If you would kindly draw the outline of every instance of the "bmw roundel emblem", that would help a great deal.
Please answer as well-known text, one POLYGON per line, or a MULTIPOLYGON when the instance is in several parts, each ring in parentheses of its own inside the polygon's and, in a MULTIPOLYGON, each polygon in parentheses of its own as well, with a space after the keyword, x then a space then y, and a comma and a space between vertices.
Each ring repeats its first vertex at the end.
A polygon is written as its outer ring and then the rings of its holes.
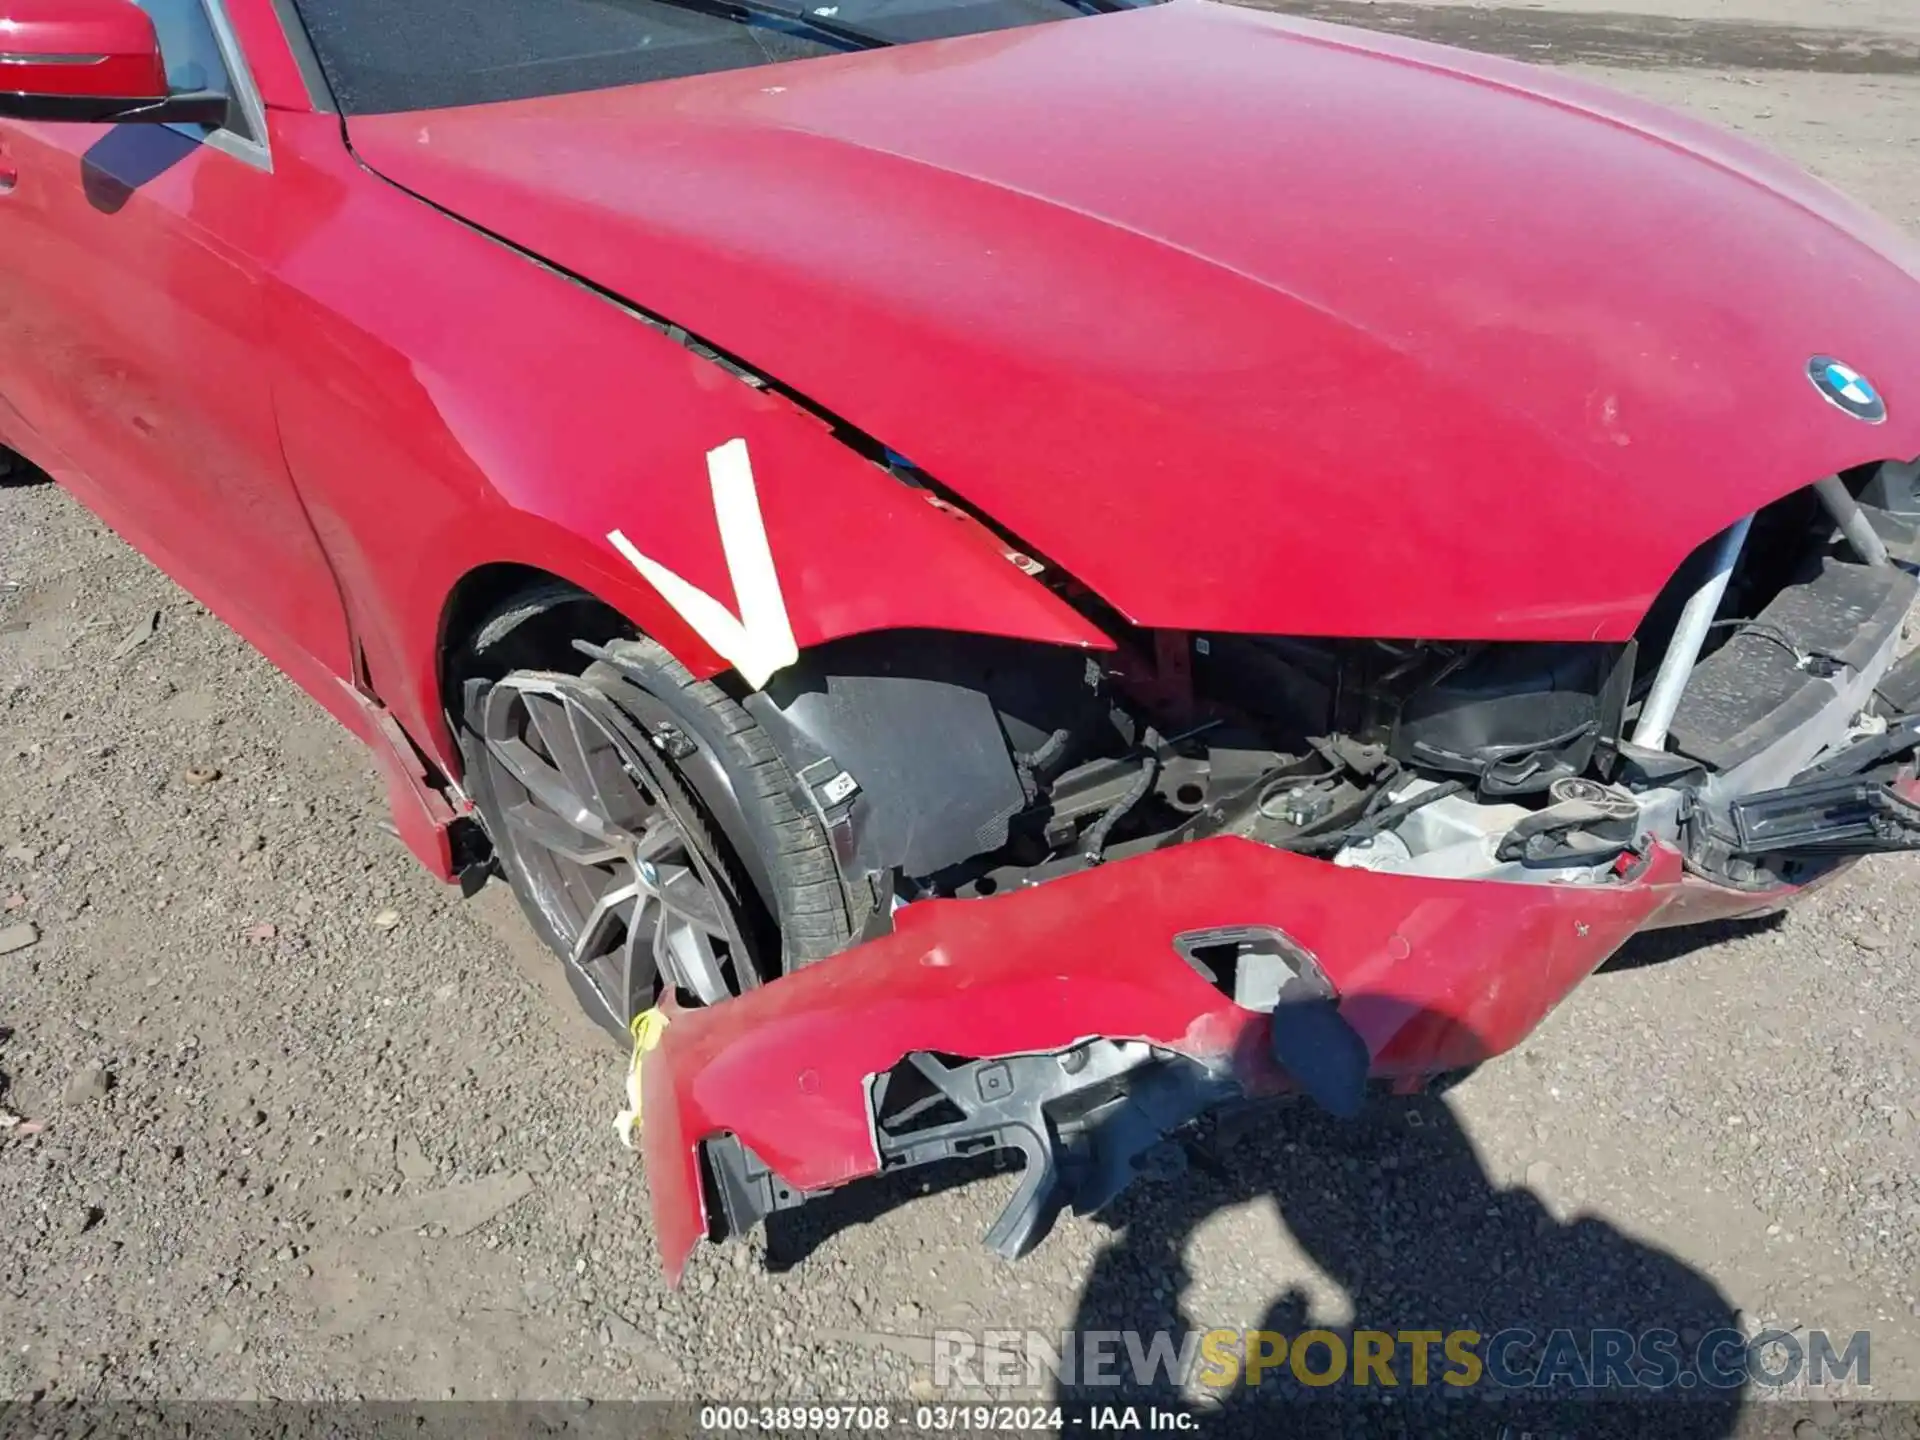
POLYGON ((1857 419, 1870 423, 1881 423, 1886 417, 1887 411, 1885 402, 1873 384, 1862 374, 1842 362, 1827 356, 1815 356, 1808 362, 1808 375, 1815 387, 1830 403, 1857 419))

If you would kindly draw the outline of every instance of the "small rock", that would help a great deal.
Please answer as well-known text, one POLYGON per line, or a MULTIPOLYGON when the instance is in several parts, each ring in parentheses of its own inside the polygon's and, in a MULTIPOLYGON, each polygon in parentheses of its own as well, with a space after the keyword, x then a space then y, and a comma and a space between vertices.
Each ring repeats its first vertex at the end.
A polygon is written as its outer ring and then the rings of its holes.
POLYGON ((14 893, 6 898, 5 902, 0 902, 0 909, 9 912, 17 911, 24 908, 28 902, 26 896, 22 893, 14 893))
POLYGON ((1556 1171, 1551 1163, 1543 1160, 1538 1160, 1529 1164, 1524 1173, 1524 1179, 1528 1188, 1538 1191, 1546 1191, 1551 1187, 1556 1177, 1556 1171))
POLYGON ((380 911, 373 918, 371 923, 375 928, 385 931, 389 931, 395 928, 401 923, 402 917, 397 910, 389 908, 380 911))
POLYGON ((221 779, 222 772, 215 766, 193 766, 183 772, 183 779, 189 786, 204 786, 221 779))
POLYGON ((98 1063, 90 1063, 74 1072, 63 1092, 63 1101, 70 1106, 104 1100, 110 1088, 110 1079, 105 1066, 98 1063))
POLYGON ((0 955, 7 955, 26 950, 36 944, 40 937, 37 927, 29 921, 0 928, 0 955))
POLYGON ((417 1138, 409 1135, 401 1138, 395 1146, 395 1166, 405 1179, 416 1181, 428 1180, 437 1173, 437 1166, 425 1156, 417 1138))
POLYGON ((243 933, 243 937, 250 942, 264 942, 274 940, 278 933, 277 928, 272 922, 263 922, 247 928, 243 933))
POLYGON ((110 659, 116 662, 125 658, 151 638, 157 631, 161 617, 159 611, 154 611, 135 623, 111 653, 110 659))

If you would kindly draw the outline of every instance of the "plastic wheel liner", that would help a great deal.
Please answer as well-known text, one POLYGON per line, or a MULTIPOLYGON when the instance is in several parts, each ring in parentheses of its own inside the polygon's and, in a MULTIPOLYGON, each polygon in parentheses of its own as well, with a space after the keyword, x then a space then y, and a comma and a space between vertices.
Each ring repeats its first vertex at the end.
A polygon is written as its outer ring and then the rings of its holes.
POLYGON ((716 1008, 678 1012, 642 1069, 647 1111, 643 1142, 659 1242, 673 1282, 697 1242, 858 1178, 958 1154, 1005 1147, 1025 1153, 1027 1179, 987 1238, 1009 1256, 1034 1244, 1058 1209, 1096 1210, 1129 1182, 1168 1132, 1222 1101, 1300 1090, 1339 1112, 1357 1104, 1363 1081, 1407 1084, 1474 1064, 1514 1045, 1637 929, 1774 908, 1784 895, 1734 892, 1683 874, 1679 852, 1658 842, 1600 882, 1519 884, 1390 875, 1326 864, 1233 837, 1186 844, 988 899, 924 901, 899 910, 894 932, 716 1008), (904 1086, 922 1097, 902 1109, 888 1097, 904 1086))

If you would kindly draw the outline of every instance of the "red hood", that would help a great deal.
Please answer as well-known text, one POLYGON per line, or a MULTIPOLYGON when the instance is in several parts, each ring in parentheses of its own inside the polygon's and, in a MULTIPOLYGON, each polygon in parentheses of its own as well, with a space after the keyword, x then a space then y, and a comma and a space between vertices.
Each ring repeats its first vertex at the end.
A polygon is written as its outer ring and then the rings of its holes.
POLYGON ((1196 629, 1467 638, 1623 638, 1689 549, 1742 513, 1838 467, 1920 451, 1920 266, 1898 233, 1788 166, 1715 131, 1559 75, 1451 50, 1186 0, 981 36, 531 102, 352 120, 354 148, 388 178, 706 337, 902 452, 1140 623, 1196 629), (1813 354, 1838 356, 1879 383, 1891 417, 1872 428, 1824 402, 1805 374, 1813 354))

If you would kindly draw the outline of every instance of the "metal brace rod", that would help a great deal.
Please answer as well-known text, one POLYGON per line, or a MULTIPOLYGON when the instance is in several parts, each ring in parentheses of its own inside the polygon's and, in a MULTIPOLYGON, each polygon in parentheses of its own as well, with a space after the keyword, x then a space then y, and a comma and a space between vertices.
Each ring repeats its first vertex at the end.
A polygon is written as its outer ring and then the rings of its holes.
POLYGON ((1866 516, 1837 475, 1831 475, 1816 482, 1814 487, 1827 511, 1862 560, 1870 566, 1885 567, 1891 563, 1884 543, 1866 516))
POLYGON ((1752 514, 1743 517, 1720 536, 1709 575, 1686 602, 1671 641, 1637 721, 1631 743, 1648 750, 1663 750, 1670 726, 1721 601, 1751 525, 1752 514))

